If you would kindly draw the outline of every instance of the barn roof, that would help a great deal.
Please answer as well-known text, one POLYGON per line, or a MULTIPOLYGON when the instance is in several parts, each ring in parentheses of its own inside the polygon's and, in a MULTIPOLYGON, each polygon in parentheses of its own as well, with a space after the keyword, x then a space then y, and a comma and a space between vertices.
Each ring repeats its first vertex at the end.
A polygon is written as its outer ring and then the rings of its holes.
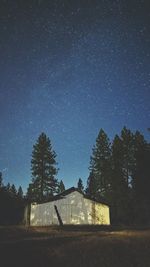
POLYGON ((49 201, 53 201, 57 200, 62 199, 67 195, 71 193, 76 191, 83 195, 83 197, 92 201, 96 201, 95 202, 107 205, 109 204, 102 198, 100 198, 98 202, 96 199, 86 195, 79 190, 78 188, 72 187, 68 189, 59 194, 56 195, 49 199, 49 201))

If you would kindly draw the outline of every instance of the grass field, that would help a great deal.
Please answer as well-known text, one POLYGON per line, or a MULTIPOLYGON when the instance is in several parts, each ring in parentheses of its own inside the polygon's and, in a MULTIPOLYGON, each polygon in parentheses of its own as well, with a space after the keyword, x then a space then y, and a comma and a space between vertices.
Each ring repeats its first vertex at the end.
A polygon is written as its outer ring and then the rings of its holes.
POLYGON ((0 227, 0 267, 10 266, 19 267, 23 266, 42 267, 62 266, 67 267, 78 267, 83 266, 92 267, 96 266, 103 267, 150 267, 150 230, 115 230, 107 228, 91 227, 65 227, 61 229, 58 227, 47 227, 35 228, 31 227, 27 228, 23 227, 0 227))

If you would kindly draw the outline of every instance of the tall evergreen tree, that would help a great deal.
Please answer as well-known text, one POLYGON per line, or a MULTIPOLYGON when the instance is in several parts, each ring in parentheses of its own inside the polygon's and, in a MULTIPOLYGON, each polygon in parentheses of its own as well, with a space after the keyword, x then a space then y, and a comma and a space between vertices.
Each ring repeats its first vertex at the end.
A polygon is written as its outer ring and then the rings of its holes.
POLYGON ((111 208, 111 213, 112 221, 113 223, 124 222, 125 218, 127 215, 127 211, 128 191, 124 177, 124 173, 123 158, 124 157, 123 150, 123 145, 122 141, 118 135, 116 135, 112 143, 112 148, 111 167, 111 172, 112 172, 111 176, 111 180, 110 185, 111 183, 111 196, 110 200, 111 208))
POLYGON ((128 129, 125 127, 124 127, 121 132, 121 137, 123 148, 123 164, 124 178, 126 182, 127 187, 130 187, 132 183, 132 178, 134 162, 134 136, 132 132, 128 129))
POLYGON ((85 190, 85 193, 89 196, 93 198, 96 198, 98 187, 96 179, 92 171, 91 172, 87 180, 87 186, 85 190))
POLYGON ((150 196, 149 192, 150 184, 150 144, 149 144, 145 141, 144 136, 140 134, 141 133, 137 131, 135 134, 135 166, 133 180, 133 197, 134 201, 135 213, 136 222, 144 224, 149 223, 150 223, 149 207, 150 205, 150 196))
POLYGON ((133 191, 135 191, 136 183, 136 177, 135 172, 137 175, 137 169, 139 162, 139 156, 141 155, 142 151, 144 151, 147 146, 147 144, 146 140, 145 140, 143 135, 138 131, 136 131, 134 135, 134 161, 133 176, 132 183, 133 191))
POLYGON ((77 185, 78 190, 83 193, 84 189, 83 182, 81 178, 79 178, 77 185))
POLYGON ((107 198, 108 196, 109 191, 110 187, 110 174, 111 176, 110 169, 110 164, 111 156, 110 143, 109 139, 103 129, 101 129, 96 140, 96 144, 93 149, 93 153, 91 157, 90 166, 90 168, 89 168, 93 175, 95 180, 95 185, 97 185, 96 196, 98 198, 100 196, 107 198))
POLYGON ((32 158, 31 163, 32 177, 32 191, 33 195, 37 201, 42 201, 49 196, 53 194, 56 190, 57 184, 57 180, 55 177, 57 173, 56 162, 56 155, 55 151, 52 150, 52 146, 50 140, 46 135, 45 133, 41 133, 36 143, 33 147, 32 158))

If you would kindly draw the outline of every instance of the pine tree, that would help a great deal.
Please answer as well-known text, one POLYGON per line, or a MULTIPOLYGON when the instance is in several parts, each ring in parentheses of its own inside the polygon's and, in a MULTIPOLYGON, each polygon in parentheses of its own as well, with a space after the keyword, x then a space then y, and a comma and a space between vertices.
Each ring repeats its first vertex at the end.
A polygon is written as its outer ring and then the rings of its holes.
POLYGON ((19 186, 18 190, 17 195, 19 199, 23 199, 23 191, 21 186, 19 186))
POLYGON ((61 180, 58 186, 58 193, 63 193, 61 192, 65 191, 65 186, 62 180, 61 180))
POLYGON ((150 218, 148 210, 149 210, 150 202, 150 196, 149 192, 150 184, 150 144, 148 144, 145 140, 143 135, 138 131, 135 134, 135 140, 134 138, 135 144, 135 165, 133 179, 132 188, 133 186, 133 196, 135 211, 134 209, 135 213, 136 222, 141 223, 150 223, 150 218))
POLYGON ((36 202, 37 199, 38 201, 38 195, 36 195, 35 191, 36 193, 35 185, 34 187, 33 183, 30 183, 27 189, 27 192, 26 197, 29 202, 36 202))
POLYGON ((78 190, 83 193, 84 189, 83 182, 81 178, 79 178, 77 185, 78 190))
POLYGON ((9 193, 10 193, 11 187, 10 183, 8 182, 5 188, 6 192, 9 193))
POLYGON ((16 198, 17 196, 17 192, 16 188, 14 184, 13 183, 10 187, 10 194, 12 198, 16 198))
POLYGON ((95 199, 96 198, 97 190, 98 187, 96 179, 93 173, 94 172, 91 172, 87 180, 87 186, 85 192, 89 197, 90 195, 90 197, 95 199))
POLYGON ((111 179, 110 183, 111 187, 110 201, 111 207, 111 213, 112 223, 115 223, 124 222, 126 216, 127 216, 126 212, 127 206, 128 197, 127 199, 127 191, 126 182, 124 178, 123 158, 123 145, 122 141, 118 135, 116 135, 112 143, 112 149, 111 147, 112 152, 111 163, 111 179))
POLYGON ((134 162, 134 136, 132 132, 128 129, 125 127, 124 127, 121 132, 121 138, 123 146, 123 162, 124 178, 126 182, 128 188, 129 187, 130 187, 132 183, 132 177, 134 162))
POLYGON ((39 137, 36 144, 33 147, 32 158, 31 162, 32 178, 32 190, 33 194, 37 201, 42 201, 49 196, 53 194, 56 190, 57 184, 57 180, 55 177, 58 171, 56 167, 55 168, 56 162, 56 153, 52 149, 51 143, 49 138, 47 137, 45 133, 42 133, 39 137))
POLYGON ((103 129, 101 129, 96 140, 96 144, 93 149, 93 153, 91 157, 90 166, 90 168, 89 168, 93 175, 95 180, 95 185, 97 185, 96 194, 98 199, 99 195, 100 196, 107 198, 108 196, 109 191, 110 187, 110 162, 111 156, 110 143, 108 138, 106 134, 103 129))
POLYGON ((135 191, 136 183, 136 179, 135 172, 137 175, 137 170, 139 162, 139 158, 141 154, 145 149, 147 145, 147 142, 145 140, 143 135, 138 131, 136 131, 134 135, 134 161, 133 176, 132 183, 133 191, 135 191))

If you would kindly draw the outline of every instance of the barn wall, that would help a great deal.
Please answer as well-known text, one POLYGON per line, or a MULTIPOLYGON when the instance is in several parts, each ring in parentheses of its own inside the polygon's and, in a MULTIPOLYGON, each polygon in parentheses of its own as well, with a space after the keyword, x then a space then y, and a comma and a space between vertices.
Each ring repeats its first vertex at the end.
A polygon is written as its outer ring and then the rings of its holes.
POLYGON ((96 203, 95 206, 95 224, 110 225, 110 216, 109 207, 106 205, 100 203, 96 203))
POLYGON ((56 205, 58 210, 59 214, 61 217, 63 224, 109 224, 109 208, 108 206, 97 203, 83 197, 83 195, 76 191, 74 191, 63 198, 58 200, 42 204, 35 205, 33 204, 31 205, 31 209, 30 224, 35 226, 37 225, 41 226, 54 224, 55 225, 59 224, 54 205, 56 205))
POLYGON ((30 225, 37 226, 37 225, 41 226, 54 224, 58 224, 58 221, 56 213, 54 209, 54 207, 52 203, 50 202, 47 203, 35 205, 33 203, 31 206, 30 224, 30 225))
POLYGON ((89 200, 85 198, 84 199, 84 203, 85 207, 89 207, 89 209, 87 209, 88 213, 88 223, 91 224, 110 225, 110 219, 109 208, 108 206, 101 203, 99 203, 89 200))

